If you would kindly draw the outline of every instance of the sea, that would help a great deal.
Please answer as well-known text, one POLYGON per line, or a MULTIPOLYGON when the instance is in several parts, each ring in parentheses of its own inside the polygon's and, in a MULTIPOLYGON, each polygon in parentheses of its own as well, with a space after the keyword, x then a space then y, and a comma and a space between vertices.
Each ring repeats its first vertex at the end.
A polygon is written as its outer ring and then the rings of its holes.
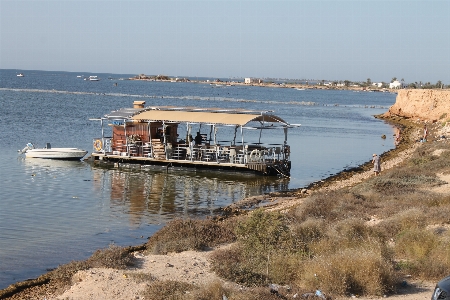
MULTIPOLYGON (((0 175, 0 289, 19 281, 35 278, 56 267, 74 260, 85 260, 95 251, 110 245, 127 246, 144 244, 151 235, 169 221, 176 218, 202 218, 213 215, 216 209, 248 197, 273 192, 297 189, 370 161, 373 153, 381 154, 394 148, 393 126, 373 116, 386 112, 395 102, 395 95, 390 93, 315 89, 298 90, 293 88, 233 85, 219 86, 207 82, 216 78, 202 78, 202 82, 172 82, 127 80, 137 74, 94 74, 90 73, 1 69, 0 74, 0 175), (61 161, 26 159, 18 153, 29 141, 42 148, 48 142, 54 147, 78 147, 93 152, 93 139, 102 135, 99 118, 117 109, 131 107, 136 100, 145 101, 147 105, 164 105, 233 108, 270 111, 292 124, 302 124, 297 128, 288 129, 288 143, 291 147, 291 178, 267 177, 226 172, 196 171, 191 169, 120 167, 95 166, 83 161, 61 161), (99 81, 82 80, 91 75, 99 76, 99 81)), ((269 139, 285 134, 269 132, 269 139)))

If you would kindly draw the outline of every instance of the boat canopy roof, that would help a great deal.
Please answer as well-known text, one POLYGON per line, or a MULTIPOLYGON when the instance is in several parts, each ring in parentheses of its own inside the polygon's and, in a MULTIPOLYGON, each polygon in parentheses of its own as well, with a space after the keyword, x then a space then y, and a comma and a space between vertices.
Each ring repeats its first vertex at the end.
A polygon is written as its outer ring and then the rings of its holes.
POLYGON ((137 109, 135 108, 127 108, 115 111, 104 117, 110 120, 114 120, 121 119, 130 121, 155 122, 159 121, 170 122, 207 123, 206 124, 226 125, 243 126, 253 121, 264 123, 277 123, 284 127, 291 127, 299 125, 291 125, 279 117, 272 114, 272 111, 257 111, 240 109, 207 108, 189 107, 157 106, 137 109))

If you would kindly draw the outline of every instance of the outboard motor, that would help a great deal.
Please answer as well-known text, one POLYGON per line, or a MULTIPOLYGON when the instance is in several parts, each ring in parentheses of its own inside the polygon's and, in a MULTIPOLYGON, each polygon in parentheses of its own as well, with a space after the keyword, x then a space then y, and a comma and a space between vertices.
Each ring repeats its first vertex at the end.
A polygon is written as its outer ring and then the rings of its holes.
POLYGON ((33 144, 31 143, 27 143, 27 145, 21 150, 19 150, 19 152, 24 153, 28 152, 27 151, 35 148, 33 144))

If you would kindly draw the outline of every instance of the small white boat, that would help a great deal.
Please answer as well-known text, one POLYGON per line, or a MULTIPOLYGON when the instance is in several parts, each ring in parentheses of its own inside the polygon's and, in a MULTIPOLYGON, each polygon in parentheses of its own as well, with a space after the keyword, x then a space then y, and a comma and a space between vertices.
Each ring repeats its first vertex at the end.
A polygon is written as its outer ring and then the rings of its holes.
POLYGON ((97 81, 101 80, 97 77, 99 76, 90 76, 86 78, 83 80, 93 81, 97 81))
POLYGON ((35 148, 32 143, 28 143, 25 148, 18 151, 22 154, 25 154, 25 157, 30 158, 54 159, 63 160, 79 160, 83 158, 88 152, 88 151, 76 148, 52 148, 50 144, 51 143, 47 143, 45 148, 35 148))
POLYGON ((24 77, 24 74, 23 73, 19 73, 18 75, 17 73, 17 77, 24 77))

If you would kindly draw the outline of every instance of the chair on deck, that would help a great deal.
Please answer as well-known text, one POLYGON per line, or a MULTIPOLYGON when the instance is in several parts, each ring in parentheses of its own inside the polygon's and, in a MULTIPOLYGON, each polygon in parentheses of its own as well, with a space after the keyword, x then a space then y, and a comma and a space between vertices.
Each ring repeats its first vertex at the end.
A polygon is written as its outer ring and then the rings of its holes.
POLYGON ((222 149, 218 148, 218 161, 228 161, 229 159, 229 155, 230 151, 229 151, 228 147, 223 147, 222 149))
POLYGON ((230 148, 229 151, 229 161, 230 163, 234 163, 236 158, 236 149, 234 148, 230 148))
POLYGON ((274 155, 273 156, 275 161, 275 154, 277 157, 276 159, 279 160, 280 158, 281 151, 281 147, 276 147, 274 151, 274 155))
POLYGON ((244 164, 242 163, 247 163, 248 157, 248 145, 243 146, 245 147, 240 146, 236 148, 237 152, 235 163, 244 164))
POLYGON ((201 160, 209 162, 209 161, 213 159, 213 154, 212 156, 211 148, 210 148, 206 146, 202 146, 200 149, 201 153, 201 160))

